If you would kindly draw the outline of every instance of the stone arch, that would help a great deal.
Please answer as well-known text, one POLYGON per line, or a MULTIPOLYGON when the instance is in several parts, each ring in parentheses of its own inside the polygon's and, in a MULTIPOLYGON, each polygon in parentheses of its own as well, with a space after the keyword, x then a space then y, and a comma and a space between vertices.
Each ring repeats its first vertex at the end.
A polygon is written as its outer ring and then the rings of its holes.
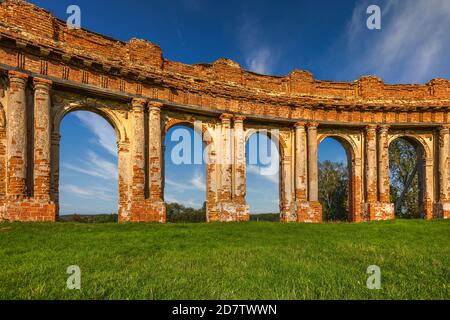
POLYGON ((60 160, 60 134, 61 124, 65 117, 69 114, 76 111, 88 111, 97 114, 110 124, 115 132, 118 145, 118 193, 119 203, 118 208, 119 222, 121 219, 122 213, 127 211, 127 200, 122 200, 128 197, 128 190, 124 186, 125 183, 124 178, 126 174, 128 158, 128 147, 122 147, 129 145, 129 141, 126 126, 123 120, 120 118, 117 110, 111 109, 106 106, 94 106, 90 104, 78 103, 59 104, 55 102, 54 107, 55 111, 52 118, 51 129, 52 134, 51 151, 51 199, 55 202, 57 209, 57 214, 59 214, 59 182, 60 160))
POLYGON ((89 105, 79 104, 70 104, 65 106, 58 108, 53 117, 52 130, 53 133, 59 133, 61 123, 65 116, 72 112, 79 111, 88 111, 97 114, 107 121, 112 127, 115 130, 118 143, 119 142, 128 141, 128 136, 126 128, 124 124, 118 116, 116 112, 106 107, 94 107, 89 105))
POLYGON ((348 204, 349 204, 348 216, 348 221, 352 221, 357 222, 361 221, 361 205, 362 201, 361 196, 362 192, 361 175, 361 163, 360 148, 354 139, 354 138, 347 134, 336 132, 331 133, 318 134, 318 145, 327 138, 332 138, 339 142, 346 152, 347 158, 349 177, 348 204))
POLYGON ((244 138, 245 144, 246 144, 252 135, 262 132, 266 132, 266 136, 274 142, 277 147, 280 157, 280 159, 289 154, 288 150, 288 146, 285 139, 282 137, 282 133, 280 133, 278 137, 268 134, 270 129, 260 128, 261 129, 251 128, 245 131, 245 135, 244 138))
POLYGON ((432 135, 428 139, 423 135, 406 132, 401 132, 390 135, 388 141, 389 150, 393 142, 399 139, 404 139, 414 147, 416 152, 416 160, 418 179, 418 197, 420 214, 422 218, 429 219, 433 218, 433 208, 434 196, 433 189, 434 183, 433 179, 434 171, 434 163, 432 146, 433 142, 432 135))

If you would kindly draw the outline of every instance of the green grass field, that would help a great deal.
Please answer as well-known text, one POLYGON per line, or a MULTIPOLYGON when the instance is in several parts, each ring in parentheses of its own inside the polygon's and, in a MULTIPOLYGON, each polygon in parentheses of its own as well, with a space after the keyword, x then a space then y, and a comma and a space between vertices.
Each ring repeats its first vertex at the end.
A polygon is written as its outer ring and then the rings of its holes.
POLYGON ((0 299, 277 299, 450 299, 450 221, 397 220, 390 222, 378 222, 358 224, 333 224, 313 225, 258 222, 219 224, 84 224, 68 223, 40 224, 0 223, 0 299), (382 289, 369 291, 366 286, 368 265, 379 265, 382 273, 382 289), (81 290, 67 290, 66 285, 68 265, 78 265, 81 269, 81 290))

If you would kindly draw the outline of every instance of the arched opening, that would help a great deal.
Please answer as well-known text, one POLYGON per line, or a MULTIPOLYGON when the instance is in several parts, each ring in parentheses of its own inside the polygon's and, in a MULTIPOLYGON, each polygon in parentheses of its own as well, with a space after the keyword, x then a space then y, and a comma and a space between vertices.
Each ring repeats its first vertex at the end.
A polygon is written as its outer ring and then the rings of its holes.
POLYGON ((88 111, 74 111, 65 115, 60 124, 59 129, 61 136, 59 148, 59 173, 57 178, 59 182, 57 186, 53 186, 54 195, 59 201, 60 220, 67 221, 94 222, 118 222, 118 156, 116 132, 109 122, 96 113, 88 111))
POLYGON ((269 132, 265 130, 260 130, 251 133, 248 137, 246 143, 246 200, 249 206, 249 211, 252 220, 258 220, 280 221, 281 180, 280 163, 280 147, 277 139, 269 132))
POLYGON ((203 222, 207 221, 206 202, 206 166, 204 156, 204 145, 201 128, 195 128, 189 123, 180 123, 169 128, 166 133, 164 139, 164 196, 167 206, 167 222, 203 222))
POLYGON ((338 136, 328 136, 320 142, 318 150, 318 166, 319 200, 322 205, 324 221, 353 221, 355 212, 354 203, 354 188, 352 179, 354 179, 353 170, 354 170, 352 162, 353 158, 352 147, 348 141, 338 136))
POLYGON ((423 145, 414 138, 408 137, 399 137, 392 141, 389 146, 390 191, 391 202, 394 203, 395 213, 396 217, 403 218, 425 218, 424 208, 425 198, 425 151, 423 145))

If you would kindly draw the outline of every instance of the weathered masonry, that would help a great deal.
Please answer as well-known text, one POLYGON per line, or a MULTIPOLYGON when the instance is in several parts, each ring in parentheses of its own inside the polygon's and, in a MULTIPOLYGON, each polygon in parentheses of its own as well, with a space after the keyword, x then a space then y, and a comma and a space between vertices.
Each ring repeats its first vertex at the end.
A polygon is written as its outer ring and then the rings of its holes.
POLYGON ((46 11, 23 1, 11 0, 0 3, 0 218, 12 221, 54 221, 58 218, 60 124, 64 116, 75 110, 89 110, 103 116, 115 129, 118 142, 119 196, 119 221, 152 221, 165 222, 163 155, 163 137, 170 127, 180 124, 191 125, 198 119, 203 122, 203 131, 209 135, 208 156, 216 160, 207 165, 207 215, 209 221, 244 221, 249 219, 246 197, 245 141, 257 129, 279 129, 281 220, 285 222, 318 222, 322 220, 321 207, 318 201, 317 145, 326 137, 336 137, 346 146, 351 161, 350 212, 352 221, 384 220, 394 218, 393 204, 389 203, 389 143, 400 137, 407 138, 419 147, 422 165, 420 174, 423 211, 425 218, 450 217, 450 80, 436 78, 425 84, 403 85, 389 85, 374 76, 363 77, 353 82, 316 81, 310 73, 296 70, 284 77, 266 76, 246 71, 233 61, 221 59, 211 64, 188 65, 164 59, 158 46, 143 40, 133 39, 126 43, 84 30, 68 30, 65 24, 46 11), (234 131, 230 138, 226 133, 228 129, 234 131))

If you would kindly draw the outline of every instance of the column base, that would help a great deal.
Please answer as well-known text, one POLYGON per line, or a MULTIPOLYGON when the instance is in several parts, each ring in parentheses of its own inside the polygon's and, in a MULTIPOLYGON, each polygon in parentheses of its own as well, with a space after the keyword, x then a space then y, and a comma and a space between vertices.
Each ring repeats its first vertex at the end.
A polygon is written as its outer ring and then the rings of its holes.
POLYGON ((244 203, 234 203, 236 202, 219 202, 212 205, 207 205, 207 211, 208 222, 235 222, 250 221, 249 208, 248 204, 244 203))
POLYGON ((297 201, 296 204, 297 222, 302 223, 323 223, 322 209, 322 205, 318 202, 304 201, 297 201))
POLYGON ((58 209, 57 205, 53 202, 46 201, 42 200, 28 199, 22 200, 4 200, 0 208, 0 220, 6 220, 12 222, 56 222, 58 215, 58 209))
POLYGON ((436 203, 434 206, 433 210, 433 214, 435 218, 448 219, 450 219, 450 201, 446 201, 444 202, 436 203))
POLYGON ((281 210, 280 217, 280 222, 285 223, 293 223, 297 222, 297 210, 295 205, 294 204, 293 208, 289 208, 287 209, 281 210))
POLYGON ((395 218, 394 204, 390 203, 374 202, 372 203, 365 203, 364 206, 364 215, 367 220, 368 217, 370 221, 383 221, 396 219, 395 218))
POLYGON ((166 223, 166 206, 163 201, 159 201, 155 202, 148 199, 144 199, 146 200, 132 202, 130 211, 128 219, 123 219, 123 217, 119 217, 119 223, 126 222, 151 222, 166 223))

